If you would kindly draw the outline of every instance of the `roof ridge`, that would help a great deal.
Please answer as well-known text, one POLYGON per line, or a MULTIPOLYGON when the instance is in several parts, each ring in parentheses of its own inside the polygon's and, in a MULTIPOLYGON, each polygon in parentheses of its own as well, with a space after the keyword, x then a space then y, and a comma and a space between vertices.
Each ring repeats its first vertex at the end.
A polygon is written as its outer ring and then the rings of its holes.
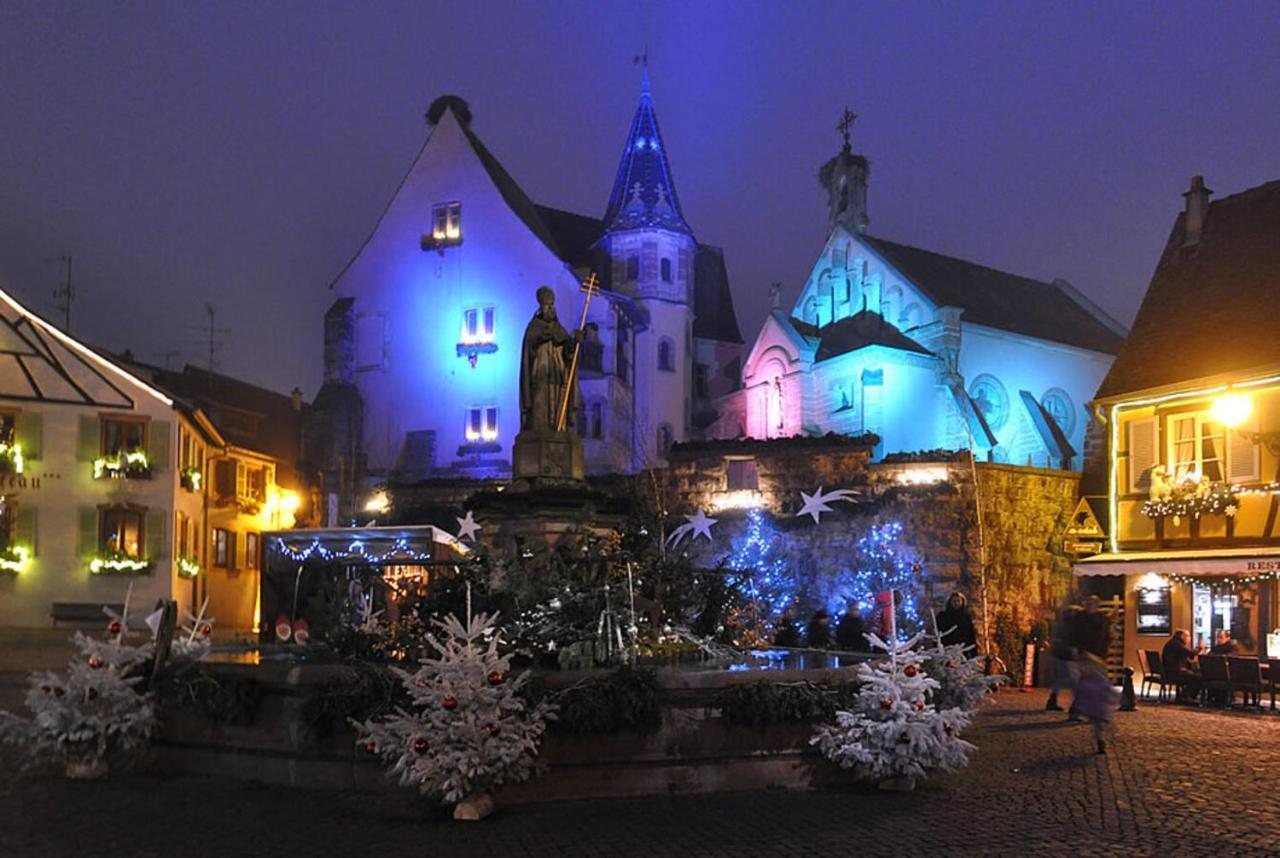
POLYGON ((1038 283, 1049 286, 1056 286, 1055 281, 1043 280, 1003 269, 962 257, 931 250, 914 245, 907 244, 875 236, 865 235, 865 237, 874 241, 893 245, 920 253, 951 260, 999 274, 1038 283))

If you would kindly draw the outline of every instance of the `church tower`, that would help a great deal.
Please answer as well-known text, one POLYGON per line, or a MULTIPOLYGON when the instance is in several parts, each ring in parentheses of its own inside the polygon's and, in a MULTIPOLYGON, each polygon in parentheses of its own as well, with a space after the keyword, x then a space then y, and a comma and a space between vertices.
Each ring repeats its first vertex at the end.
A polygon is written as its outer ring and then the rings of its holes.
POLYGON ((693 308, 694 264, 697 244, 683 216, 653 106, 646 65, 640 100, 628 135, 604 219, 605 231, 599 246, 608 260, 610 288, 633 299, 647 318, 647 325, 634 335, 634 466, 641 469, 660 463, 672 443, 690 438, 693 353, 693 308))
POLYGON ((855 234, 865 234, 869 224, 867 209, 867 182, 869 175, 869 161, 865 156, 851 152, 850 133, 856 115, 846 109, 837 128, 843 134, 843 145, 841 151, 822 166, 819 172, 819 182, 828 193, 829 214, 828 235, 839 224, 855 234))

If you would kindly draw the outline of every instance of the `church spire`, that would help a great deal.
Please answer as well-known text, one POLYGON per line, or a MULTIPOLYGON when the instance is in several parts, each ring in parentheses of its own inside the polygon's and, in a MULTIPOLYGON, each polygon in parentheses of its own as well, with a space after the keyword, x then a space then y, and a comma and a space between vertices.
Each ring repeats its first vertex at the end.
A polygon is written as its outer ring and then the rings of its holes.
POLYGON ((838 224, 856 233, 865 233, 869 224, 866 201, 869 172, 869 162, 865 156, 853 152, 850 143, 851 129, 857 116, 846 107, 835 129, 840 132, 843 144, 839 153, 824 164, 819 171, 819 182, 828 195, 829 214, 828 235, 838 224))
POLYGON ((606 232, 643 228, 660 228, 692 235, 692 231, 683 217, 652 102, 647 60, 646 56, 637 58, 643 65, 643 73, 640 98, 627 139, 604 218, 606 232))

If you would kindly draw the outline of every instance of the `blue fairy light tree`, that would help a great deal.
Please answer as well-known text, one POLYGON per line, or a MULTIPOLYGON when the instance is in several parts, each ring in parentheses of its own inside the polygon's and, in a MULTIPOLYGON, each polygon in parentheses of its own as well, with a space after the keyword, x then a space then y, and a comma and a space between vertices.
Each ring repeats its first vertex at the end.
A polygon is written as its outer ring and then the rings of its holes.
POLYGON ((780 542, 779 534, 770 524, 761 510, 754 507, 747 512, 747 533, 737 543, 724 564, 731 574, 731 586, 748 602, 743 613, 761 639, 768 639, 776 619, 795 604, 797 592, 795 577, 779 550, 780 542))
POLYGON ((902 600, 896 611, 896 625, 900 636, 909 636, 923 628, 917 606, 920 588, 919 567, 900 543, 903 527, 900 522, 893 521, 874 525, 855 543, 855 552, 849 569, 834 578, 825 600, 832 615, 843 613, 851 600, 865 613, 876 607, 875 595, 885 591, 899 591, 902 595, 902 600))

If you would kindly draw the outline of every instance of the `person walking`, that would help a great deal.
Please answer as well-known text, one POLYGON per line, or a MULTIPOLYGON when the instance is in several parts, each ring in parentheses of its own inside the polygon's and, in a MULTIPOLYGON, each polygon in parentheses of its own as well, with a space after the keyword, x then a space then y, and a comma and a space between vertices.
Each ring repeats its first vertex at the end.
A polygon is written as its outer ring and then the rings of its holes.
POLYGON ((1055 676, 1045 708, 1049 711, 1063 711, 1058 699, 1059 692, 1069 689, 1073 694, 1073 702, 1079 676, 1077 664, 1078 651, 1076 637, 1077 630, 1080 624, 1077 616, 1084 611, 1079 605, 1067 605, 1059 614, 1056 622, 1051 630, 1051 641, 1050 654, 1054 661, 1055 676))
POLYGON ((1106 732, 1112 725, 1114 711, 1120 698, 1107 675, 1106 662, 1092 652, 1084 651, 1078 659, 1079 675, 1073 708, 1089 720, 1096 745, 1096 754, 1106 754, 1106 732))

